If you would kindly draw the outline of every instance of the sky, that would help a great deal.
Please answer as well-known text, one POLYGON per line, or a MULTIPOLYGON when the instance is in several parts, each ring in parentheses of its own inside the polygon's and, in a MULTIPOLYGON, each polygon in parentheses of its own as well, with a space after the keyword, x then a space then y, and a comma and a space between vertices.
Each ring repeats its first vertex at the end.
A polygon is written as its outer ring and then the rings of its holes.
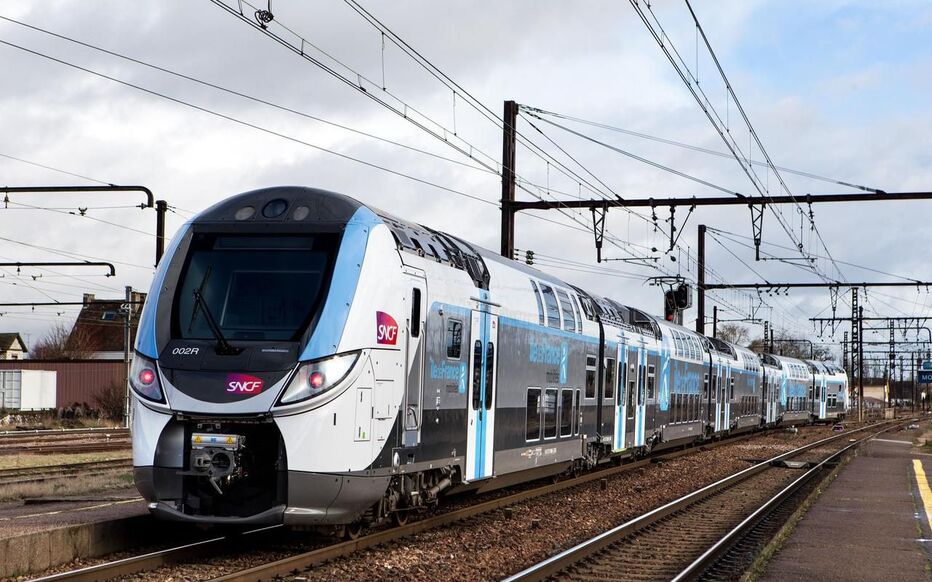
MULTIPOLYGON (((501 128, 470 105, 470 97, 498 116, 505 100, 583 120, 723 152, 727 147, 630 3, 364 1, 359 4, 462 89, 456 92, 421 67, 344 1, 275 0, 270 30, 332 68, 369 88, 367 95, 283 46, 213 2, 97 2, 1 0, 0 183, 10 186, 141 184, 169 203, 168 232, 173 234, 191 215, 226 197, 255 188, 289 184, 326 188, 492 249, 499 249, 501 128), (252 97, 248 99, 65 40, 72 39, 252 97), (389 101, 410 120, 377 103, 389 101), (409 120, 435 129, 434 136, 409 120)), ((932 4, 918 1, 758 1, 692 3, 702 29, 759 139, 775 165, 891 192, 931 189, 932 4)), ((766 212, 763 254, 787 259, 755 262, 747 207, 698 208, 683 226, 687 207, 676 213, 679 247, 667 254, 668 211, 658 207, 656 227, 649 211, 611 210, 606 221, 605 258, 652 257, 645 262, 596 262, 589 212, 522 212, 516 222, 516 248, 535 251, 537 266, 582 287, 654 313, 662 313, 662 290, 648 278, 674 274, 695 280, 696 225, 708 225, 707 258, 712 282, 805 281, 880 281, 929 280, 924 251, 932 240, 932 202, 814 204, 814 232, 805 205, 766 212), (796 243, 801 241, 819 274, 804 267, 796 243)), ((147 291, 153 270, 155 211, 137 208, 142 196, 125 194, 11 194, 0 210, 0 261, 103 260, 117 264, 115 278, 96 268, 0 269, 0 302, 80 301, 83 293, 119 298, 126 284, 147 291)), ((733 192, 759 195, 737 161, 570 120, 543 116, 590 139, 524 114, 518 120, 519 199, 618 196, 632 198, 724 195, 721 191, 602 147, 595 140, 733 192)), ((789 336, 820 342, 840 341, 847 324, 821 333, 808 318, 832 315, 832 298, 826 289, 775 295, 728 291, 709 296, 723 320, 757 317, 789 336)), ((659 24, 734 139, 754 160, 762 160, 683 2, 653 3, 650 22, 659 24)), ((0 307, 0 332, 19 331, 31 346, 55 324, 71 325, 78 307, 0 307)), ((877 316, 927 316, 932 300, 924 287, 870 289, 864 308, 877 316)), ((853 192, 844 186, 780 171, 791 194, 853 192)), ((758 165, 761 186, 778 195, 777 173, 758 165)), ((851 314, 847 290, 834 303, 839 317, 851 314)), ((744 323, 754 338, 763 331, 758 323, 744 323)), ((686 325, 694 327, 695 308, 685 312, 686 325)), ((886 331, 866 339, 886 340, 886 331)))

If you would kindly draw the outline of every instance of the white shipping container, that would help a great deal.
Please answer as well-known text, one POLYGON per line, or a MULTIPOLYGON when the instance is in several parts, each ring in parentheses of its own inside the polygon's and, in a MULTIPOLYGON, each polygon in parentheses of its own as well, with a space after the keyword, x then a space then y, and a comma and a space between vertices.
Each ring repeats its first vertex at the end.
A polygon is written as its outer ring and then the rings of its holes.
POLYGON ((0 374, 0 408, 11 410, 47 410, 56 408, 57 372, 40 370, 2 370, 0 374))

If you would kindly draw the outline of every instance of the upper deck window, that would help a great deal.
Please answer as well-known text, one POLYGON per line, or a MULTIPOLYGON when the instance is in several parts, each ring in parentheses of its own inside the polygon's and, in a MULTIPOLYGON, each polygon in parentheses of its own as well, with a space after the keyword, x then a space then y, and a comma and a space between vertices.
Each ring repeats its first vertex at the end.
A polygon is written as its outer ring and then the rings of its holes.
POLYGON ((575 332, 575 328, 576 326, 574 313, 569 296, 564 290, 557 289, 557 293, 563 316, 563 329, 567 331, 575 332))
POLYGON ((547 315, 547 324, 549 327, 559 329, 561 326, 560 313, 560 309, 557 302, 556 296, 553 289, 547 285, 541 283, 540 287, 546 307, 547 315))

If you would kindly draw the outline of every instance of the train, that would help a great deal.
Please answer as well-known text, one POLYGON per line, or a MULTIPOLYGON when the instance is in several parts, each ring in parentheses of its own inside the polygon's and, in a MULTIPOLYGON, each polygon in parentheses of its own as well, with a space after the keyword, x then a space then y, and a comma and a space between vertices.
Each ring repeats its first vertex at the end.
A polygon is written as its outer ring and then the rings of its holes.
POLYGON ((846 372, 835 364, 764 354, 703 335, 479 247, 456 236, 404 220, 345 195, 306 187, 269 187, 229 197, 192 218, 175 235, 157 269, 140 320, 130 375, 134 480, 151 513, 160 519, 223 526, 284 524, 295 528, 334 529, 351 536, 364 525, 388 520, 403 523, 412 512, 435 504, 441 497, 469 491, 480 492, 585 469, 662 449, 765 427, 844 419, 849 401, 846 372))

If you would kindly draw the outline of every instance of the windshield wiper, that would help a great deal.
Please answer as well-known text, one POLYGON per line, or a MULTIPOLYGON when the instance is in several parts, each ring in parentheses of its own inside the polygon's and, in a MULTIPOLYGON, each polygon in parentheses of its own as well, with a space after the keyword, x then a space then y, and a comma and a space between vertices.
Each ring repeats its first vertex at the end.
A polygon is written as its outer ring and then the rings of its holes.
MULTIPOLYGON (((196 300, 192 309, 192 313, 187 330, 188 334, 190 334, 199 314, 201 304, 196 300)), ((194 293, 202 293, 206 285, 212 271, 212 267, 208 266, 200 284, 194 293)))
POLYGON ((193 291, 195 301, 195 305, 199 305, 204 313, 208 326, 218 342, 216 350, 219 355, 234 355, 239 354, 241 350, 232 346, 225 338, 215 320, 199 288, 193 291))

